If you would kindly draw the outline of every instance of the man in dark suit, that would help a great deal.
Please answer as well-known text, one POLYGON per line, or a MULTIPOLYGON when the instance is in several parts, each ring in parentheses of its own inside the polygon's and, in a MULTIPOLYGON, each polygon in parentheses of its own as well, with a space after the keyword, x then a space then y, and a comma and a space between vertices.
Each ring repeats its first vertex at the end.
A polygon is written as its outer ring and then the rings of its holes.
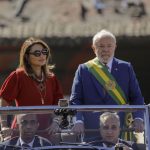
MULTIPOLYGON (((118 147, 123 148, 123 150, 141 150, 137 147, 139 146, 135 143, 130 141, 126 141, 119 138, 120 130, 120 120, 119 116, 115 113, 109 112, 104 112, 104 113, 100 115, 99 121, 100 129, 101 138, 98 138, 93 141, 89 142, 88 144, 96 146, 100 146, 106 148, 110 148, 114 149, 118 147)), ((142 149, 144 150, 146 149, 144 143, 142 149)))
POLYGON ((19 130, 20 136, 15 137, 9 140, 4 142, 3 145, 7 145, 2 148, 5 150, 10 150, 15 146, 19 148, 20 147, 32 148, 46 146, 50 146, 52 145, 51 142, 44 138, 39 136, 35 135, 38 128, 39 124, 37 120, 37 116, 34 114, 21 114, 17 115, 17 123, 19 130))
MULTIPOLYGON (((92 48, 96 56, 95 58, 83 64, 80 64, 77 70, 74 78, 70 100, 72 105, 124 105, 128 104, 133 105, 143 105, 144 101, 138 82, 131 63, 118 59, 114 57, 116 46, 116 39, 114 35, 110 32, 106 30, 102 30, 95 34, 93 38, 92 48)), ((77 120, 72 130, 77 133, 84 133, 84 129, 98 129, 98 121, 99 113, 92 111, 94 112, 86 112, 77 114, 77 120)), ((133 125, 136 132, 142 132, 144 127, 143 124, 143 114, 138 111, 133 114, 133 125)), ((123 112, 119 114, 121 121, 121 125, 125 124, 125 117, 123 112)))

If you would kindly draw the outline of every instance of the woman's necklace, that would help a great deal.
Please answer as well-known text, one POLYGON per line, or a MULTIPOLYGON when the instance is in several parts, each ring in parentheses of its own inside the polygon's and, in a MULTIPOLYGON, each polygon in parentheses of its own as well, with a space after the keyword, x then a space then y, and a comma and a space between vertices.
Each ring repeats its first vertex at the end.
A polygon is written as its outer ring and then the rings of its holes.
POLYGON ((46 83, 44 82, 42 83, 41 83, 36 87, 40 90, 39 91, 41 97, 41 101, 43 105, 44 104, 44 100, 46 95, 46 83))
POLYGON ((41 83, 39 83, 39 84, 34 82, 35 85, 40 95, 41 99, 41 102, 43 106, 46 95, 46 83, 45 82, 41 83))
POLYGON ((40 80, 35 74, 32 75, 34 76, 32 76, 34 80, 40 83, 42 83, 44 80, 44 73, 42 71, 41 78, 40 80))
POLYGON ((39 93, 41 98, 41 103, 44 104, 44 100, 46 95, 46 83, 44 82, 45 78, 43 72, 42 75, 41 79, 37 78, 34 74, 33 77, 33 78, 36 82, 36 84, 33 80, 35 86, 39 93))

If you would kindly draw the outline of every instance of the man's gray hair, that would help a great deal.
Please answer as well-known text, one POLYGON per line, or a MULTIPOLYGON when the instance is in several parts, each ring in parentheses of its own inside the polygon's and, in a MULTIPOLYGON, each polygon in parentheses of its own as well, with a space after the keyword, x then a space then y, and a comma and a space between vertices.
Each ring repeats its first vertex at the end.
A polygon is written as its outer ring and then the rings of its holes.
POLYGON ((103 112, 105 113, 101 114, 99 118, 100 122, 100 127, 104 125, 105 121, 109 118, 117 119, 119 127, 120 125, 120 118, 117 113, 111 112, 103 112))
POLYGON ((93 38, 93 45, 95 45, 96 41, 100 39, 105 37, 109 37, 113 39, 116 44, 116 38, 114 34, 107 30, 104 29, 100 31, 95 34, 93 38))

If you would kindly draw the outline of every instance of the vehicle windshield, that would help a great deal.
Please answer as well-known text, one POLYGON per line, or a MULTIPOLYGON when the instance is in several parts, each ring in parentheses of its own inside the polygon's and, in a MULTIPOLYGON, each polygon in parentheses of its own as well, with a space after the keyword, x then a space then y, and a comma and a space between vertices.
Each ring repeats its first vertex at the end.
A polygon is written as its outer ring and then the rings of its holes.
POLYGON ((83 149, 90 150, 94 149, 105 150, 120 150, 125 146, 131 146, 132 149, 141 150, 150 150, 150 140, 149 109, 149 105, 142 106, 138 105, 120 106, 117 105, 111 106, 84 105, 86 106, 41 106, 19 107, 1 107, 0 112, 1 116, 7 116, 7 120, 2 120, 1 118, 1 123, 5 121, 8 127, 1 126, 0 139, 0 150, 10 150, 15 149, 19 150, 24 149, 33 149, 38 150, 43 149, 70 150, 83 149), (133 124, 133 120, 132 115, 136 112, 143 114, 144 126, 144 131, 139 133, 135 131, 133 124), (77 133, 74 128, 76 124, 84 125, 84 133, 77 133), (121 115, 127 115, 126 121, 122 121, 121 115), (86 125, 86 120, 91 120, 92 129, 87 123, 86 125), (84 119, 77 119, 80 114, 84 115, 84 119), (88 114, 89 118, 85 118, 86 114, 88 114), (96 121, 92 121, 95 116, 96 121), (141 137, 137 139, 136 136, 141 137), (128 124, 129 126, 124 125, 128 124))

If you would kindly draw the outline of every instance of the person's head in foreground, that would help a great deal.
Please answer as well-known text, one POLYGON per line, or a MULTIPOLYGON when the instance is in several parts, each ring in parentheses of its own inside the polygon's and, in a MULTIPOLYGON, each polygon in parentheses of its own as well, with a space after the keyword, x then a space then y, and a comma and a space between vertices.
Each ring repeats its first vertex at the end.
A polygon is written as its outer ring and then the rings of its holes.
POLYGON ((119 117, 116 113, 107 112, 103 113, 100 117, 100 132, 103 140, 109 142, 116 143, 118 142, 118 138, 120 133, 120 121, 119 117))
POLYGON ((18 124, 21 139, 26 143, 29 143, 33 140, 39 125, 38 121, 37 120, 37 116, 34 114, 20 114, 18 115, 17 116, 17 126, 18 124))
POLYGON ((128 144, 129 146, 129 144, 122 141, 121 142, 119 138, 120 132, 120 120, 119 116, 115 113, 109 112, 105 112, 100 116, 99 120, 100 118, 100 132, 102 139, 102 141, 114 144, 115 145, 115 149, 117 149, 117 147, 120 147, 124 149, 122 150, 132 150, 132 148, 127 146, 128 144))

